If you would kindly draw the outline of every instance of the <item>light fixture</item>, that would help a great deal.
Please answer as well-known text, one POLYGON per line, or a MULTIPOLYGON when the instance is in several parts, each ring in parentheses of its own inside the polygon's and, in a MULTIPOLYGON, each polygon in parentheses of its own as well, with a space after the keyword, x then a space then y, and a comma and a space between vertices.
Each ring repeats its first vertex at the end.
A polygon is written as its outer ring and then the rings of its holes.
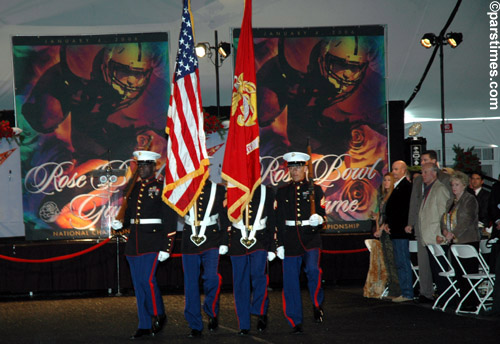
POLYGON ((431 33, 426 33, 421 39, 421 44, 426 48, 431 48, 432 46, 436 44, 436 38, 435 34, 431 33))
POLYGON ((463 39, 463 34, 461 33, 457 33, 451 32, 446 35, 447 43, 453 48, 455 48, 461 43, 463 39))
POLYGON ((230 55, 231 51, 230 52, 231 44, 226 42, 221 42, 219 45, 218 50, 219 54, 225 59, 226 58, 230 55))
POLYGON ((209 43, 207 42, 203 42, 196 44, 195 49, 196 55, 201 58, 205 57, 209 51, 210 47, 209 43))
POLYGON ((200 42, 195 45, 195 49, 196 55, 200 58, 207 56, 212 63, 215 67, 216 83, 217 115, 217 117, 220 118, 220 101, 219 78, 219 69, 222 65, 224 61, 230 54, 231 44, 224 42, 218 42, 218 33, 216 29, 214 32, 215 43, 213 47, 207 42, 200 42))
POLYGON ((211 59, 212 63, 222 65, 223 60, 225 60, 231 53, 230 49, 232 44, 226 42, 222 42, 217 45, 217 50, 215 46, 210 46, 209 42, 200 42, 195 45, 195 49, 196 55, 200 58, 207 56, 211 59), (216 59, 214 59, 214 53, 212 52, 216 52, 216 59))
MULTIPOLYGON (((449 44, 452 48, 456 48, 462 41, 463 37, 462 33, 456 33, 452 32, 445 34, 443 32, 438 36, 432 33, 428 33, 424 34, 420 41, 422 45, 426 48, 430 48, 434 46, 439 49, 440 65, 440 82, 441 104, 441 126, 442 148, 442 163, 443 167, 446 167, 446 160, 445 129, 445 111, 444 88, 444 51, 443 46, 449 44)), ((436 53, 437 49, 435 49, 433 55, 436 53)))

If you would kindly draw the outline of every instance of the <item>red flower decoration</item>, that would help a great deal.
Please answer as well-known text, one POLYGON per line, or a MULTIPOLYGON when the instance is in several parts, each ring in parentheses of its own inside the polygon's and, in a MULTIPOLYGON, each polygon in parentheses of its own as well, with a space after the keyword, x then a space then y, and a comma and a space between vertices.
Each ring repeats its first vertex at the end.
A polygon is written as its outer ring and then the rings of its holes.
POLYGON ((0 122, 0 138, 11 138, 14 136, 14 132, 12 128, 11 127, 9 122, 5 120, 4 120, 0 122))

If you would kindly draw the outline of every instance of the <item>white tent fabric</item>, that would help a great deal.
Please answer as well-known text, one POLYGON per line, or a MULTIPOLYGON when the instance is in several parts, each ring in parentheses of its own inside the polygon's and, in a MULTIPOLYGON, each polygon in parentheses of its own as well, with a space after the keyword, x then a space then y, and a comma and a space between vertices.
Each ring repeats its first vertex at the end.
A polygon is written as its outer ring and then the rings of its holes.
MULTIPOLYGON (((426 32, 439 33, 457 2, 456 0, 353 0, 349 1, 331 0, 253 0, 253 26, 264 28, 387 24, 387 56, 388 100, 407 100, 418 83, 433 49, 424 49, 419 43, 421 36, 426 32)), ((53 0, 2 0, 0 4, 0 59, 0 109, 14 109, 11 35, 52 35, 167 31, 171 34, 171 48, 175 50, 180 24, 181 0, 53 0)), ((463 142, 462 146, 483 146, 500 145, 500 135, 488 135, 487 130, 498 133, 499 120, 489 120, 473 126, 454 123, 452 119, 478 117, 499 118, 500 110, 489 110, 489 81, 500 82, 500 77, 489 79, 490 31, 499 28, 491 26, 488 13, 495 2, 488 0, 464 0, 448 32, 463 32, 464 42, 454 50, 445 45, 444 54, 446 116, 454 125, 456 135, 448 135, 449 145, 460 143, 464 137, 471 137, 471 143, 463 142)), ((214 30, 218 30, 220 41, 230 42, 232 28, 240 27, 243 10, 243 0, 191 0, 195 26, 196 41, 214 42, 214 30)), ((405 112, 405 121, 409 123, 441 118, 439 67, 439 56, 434 63, 420 92, 405 112)), ((216 94, 214 66, 205 58, 200 63, 200 74, 203 102, 205 106, 215 105, 216 94)), ((229 59, 220 69, 220 97, 222 105, 230 105, 232 74, 232 67, 229 59)), ((430 148, 440 148, 439 122, 427 122, 421 135, 427 137, 430 148)), ((172 71, 175 55, 171 54, 170 66, 172 71)))

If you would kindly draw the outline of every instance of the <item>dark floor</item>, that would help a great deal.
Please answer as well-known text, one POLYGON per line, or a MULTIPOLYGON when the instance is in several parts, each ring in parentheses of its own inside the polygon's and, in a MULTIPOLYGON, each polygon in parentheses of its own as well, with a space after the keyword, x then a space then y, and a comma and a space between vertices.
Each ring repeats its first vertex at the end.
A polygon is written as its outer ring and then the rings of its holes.
MULTIPOLYGON (((237 337, 238 325, 235 315, 232 294, 227 292, 221 294, 220 328, 216 333, 203 332, 203 337, 194 339, 187 338, 189 329, 183 315, 184 295, 163 295, 168 317, 168 323, 162 332, 153 338, 139 339, 134 341, 154 343, 274 343, 284 344, 305 343, 419 343, 423 344, 438 343, 500 343, 500 318, 463 316, 432 310, 430 305, 410 303, 398 304, 377 299, 367 299, 362 296, 362 286, 333 286, 325 288, 325 321, 321 324, 314 323, 310 304, 307 293, 303 291, 304 311, 304 335, 289 335, 290 329, 283 316, 280 290, 270 291, 269 327, 262 335, 253 328, 247 337, 237 337)), ((68 298, 59 296, 51 297, 35 295, 32 299, 15 297, 0 299, 0 343, 120 343, 133 342, 127 339, 135 330, 137 322, 135 298, 129 295, 121 296, 82 297, 76 294, 68 298)))

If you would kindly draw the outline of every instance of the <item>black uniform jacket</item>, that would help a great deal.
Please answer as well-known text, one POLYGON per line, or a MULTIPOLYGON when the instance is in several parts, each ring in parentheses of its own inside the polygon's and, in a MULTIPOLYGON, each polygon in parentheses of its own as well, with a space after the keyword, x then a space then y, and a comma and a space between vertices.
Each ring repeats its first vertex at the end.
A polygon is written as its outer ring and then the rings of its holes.
MULTIPOLYGON (((240 241, 242 237, 240 229, 232 226, 225 232, 223 244, 229 246, 229 255, 245 255, 257 250, 276 251, 276 236, 274 202, 275 199, 273 190, 269 187, 264 186, 266 190, 265 202, 262 214, 261 219, 267 218, 267 220, 265 228, 256 231, 255 237, 256 241, 250 248, 245 247, 240 241)), ((248 223, 253 226, 255 219, 257 215, 261 199, 261 185, 254 192, 253 197, 248 206, 249 212, 249 219, 248 223)), ((243 223, 245 223, 245 211, 243 214, 243 223)))
MULTIPOLYGON (((303 254, 307 250, 315 248, 321 248, 321 238, 320 234, 321 226, 311 227, 313 226, 305 226, 297 225, 298 221, 308 221, 311 214, 309 182, 305 180, 298 182, 293 182, 278 189, 277 196, 277 213, 276 217, 278 234, 278 246, 284 246, 286 256, 295 256, 303 254), (286 225, 286 220, 296 221, 296 225, 290 226, 286 225)), ((314 184, 316 214, 325 217, 325 210, 321 205, 321 201, 323 197, 323 192, 320 186, 314 184)))
POLYGON ((171 253, 175 237, 177 222, 177 214, 167 205, 163 202, 162 198, 163 182, 153 177, 145 180, 138 181, 134 187, 128 199, 127 207, 124 219, 124 228, 130 228, 130 232, 124 254, 134 256, 149 253, 163 251, 171 253), (140 219, 161 219, 162 223, 144 224, 138 223, 140 219))
MULTIPOLYGON (((225 207, 224 209, 225 190, 224 186, 216 184, 216 194, 212 209, 209 215, 212 216, 218 213, 219 217, 217 223, 206 227, 205 232, 206 241, 198 246, 191 240, 191 235, 193 235, 192 227, 186 222, 184 226, 182 236, 182 254, 197 254, 212 248, 218 248, 222 243, 222 238, 223 232, 220 228, 226 228, 229 224, 225 207)), ((194 204, 197 208, 197 217, 200 222, 204 219, 206 210, 210 199, 211 189, 213 182, 207 180, 199 196, 194 204)), ((196 229, 196 233, 200 235, 200 225, 196 229)))

